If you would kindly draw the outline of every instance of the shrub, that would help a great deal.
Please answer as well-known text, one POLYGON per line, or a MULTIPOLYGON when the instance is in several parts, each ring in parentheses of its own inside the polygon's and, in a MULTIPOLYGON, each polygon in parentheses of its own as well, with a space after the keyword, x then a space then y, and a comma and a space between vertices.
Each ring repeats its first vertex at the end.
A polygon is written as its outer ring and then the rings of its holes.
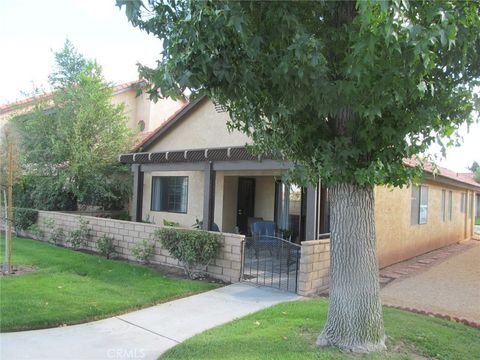
POLYGON ((180 224, 177 222, 164 219, 163 221, 163 225, 165 226, 174 227, 180 227, 180 224))
POLYGON ((88 226, 89 222, 86 220, 82 218, 80 218, 79 223, 79 228, 70 232, 70 236, 67 240, 75 250, 82 246, 86 245, 87 242, 90 237, 90 229, 88 226))
POLYGON ((115 254, 115 250, 114 239, 104 234, 97 242, 97 247, 101 255, 107 258, 108 259, 110 258, 115 254))
POLYGON ((49 236, 48 241, 53 243, 56 244, 61 243, 65 238, 65 233, 63 229, 63 228, 55 226, 55 221, 52 219, 48 219, 44 221, 45 228, 50 229, 51 229, 50 232, 49 236))
POLYGON ((53 244, 58 244, 62 242, 65 238, 65 233, 63 228, 59 227, 52 227, 52 230, 50 234, 49 241, 55 243, 53 244))
POLYGON ((155 236, 160 242, 162 246, 169 251, 171 255, 183 264, 185 272, 189 277, 194 278, 203 273, 206 266, 217 257, 221 244, 222 235, 204 231, 196 231, 167 228, 163 228, 155 231, 155 236))
POLYGON ((37 210, 22 208, 14 208, 14 226, 19 229, 22 230, 26 230, 28 229, 37 222, 38 216, 38 212, 37 210))
POLYGON ((129 221, 130 219, 129 213, 126 211, 121 211, 123 212, 116 213, 111 215, 112 220, 113 219, 120 220, 129 221))
POLYGON ((33 224, 27 229, 29 230, 31 235, 34 239, 41 240, 44 238, 45 234, 45 233, 37 224, 33 224))
POLYGON ((155 252, 155 242, 144 240, 143 241, 134 245, 133 246, 131 250, 132 254, 140 261, 146 264, 148 264, 155 252))

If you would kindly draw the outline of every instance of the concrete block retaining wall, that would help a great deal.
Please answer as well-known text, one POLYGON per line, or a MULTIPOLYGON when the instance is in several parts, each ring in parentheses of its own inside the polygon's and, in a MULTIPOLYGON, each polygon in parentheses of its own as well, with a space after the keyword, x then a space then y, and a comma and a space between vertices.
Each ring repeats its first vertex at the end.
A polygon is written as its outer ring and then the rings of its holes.
MULTIPOLYGON (((154 232, 163 227, 154 224, 142 223, 78 215, 58 212, 44 211, 39 211, 38 222, 39 228, 45 233, 44 240, 49 239, 51 233, 53 229, 46 226, 51 219, 55 223, 55 227, 59 227, 63 228, 66 238, 71 231, 79 228, 81 218, 87 221, 90 229, 91 238, 83 248, 94 252, 98 252, 96 244, 99 238, 105 235, 113 238, 117 255, 122 258, 130 260, 137 260, 131 252, 132 247, 137 243, 147 240, 153 240, 154 232)), ((207 273, 214 278, 227 282, 238 282, 241 276, 240 272, 242 260, 242 242, 245 236, 235 234, 221 233, 222 237, 222 245, 218 257, 212 264, 207 267, 207 273)), ((181 265, 176 259, 171 256, 167 250, 162 248, 159 242, 156 242, 155 253, 151 263, 176 267, 181 267, 181 265)), ((69 246, 63 240, 62 245, 69 246)), ((31 235, 26 232, 26 236, 31 235)), ((197 231, 193 229, 189 231, 197 231)))
POLYGON ((327 292, 329 284, 330 254, 330 240, 313 240, 309 241, 305 241, 301 243, 301 252, 300 263, 298 273, 298 278, 297 291, 299 295, 306 296, 312 296, 321 294, 327 292))

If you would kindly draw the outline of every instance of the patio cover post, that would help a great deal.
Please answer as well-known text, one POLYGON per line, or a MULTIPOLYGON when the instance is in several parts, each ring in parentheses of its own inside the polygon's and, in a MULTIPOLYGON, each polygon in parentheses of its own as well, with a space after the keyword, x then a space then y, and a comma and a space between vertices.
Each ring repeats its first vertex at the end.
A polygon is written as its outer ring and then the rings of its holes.
POLYGON ((211 230, 213 225, 214 214, 215 192, 215 187, 216 173, 213 169, 213 163, 208 161, 205 165, 204 176, 204 196, 203 215, 203 219, 202 228, 205 230, 211 230))
POLYGON ((317 236, 317 191, 316 187, 310 186, 306 188, 306 204, 305 209, 306 207, 305 220, 305 240, 316 240, 317 236))
POLYGON ((134 176, 133 180, 132 215, 132 221, 139 222, 143 221, 142 220, 143 196, 144 177, 144 173, 141 169, 141 165, 137 164, 132 164, 132 171, 134 176))

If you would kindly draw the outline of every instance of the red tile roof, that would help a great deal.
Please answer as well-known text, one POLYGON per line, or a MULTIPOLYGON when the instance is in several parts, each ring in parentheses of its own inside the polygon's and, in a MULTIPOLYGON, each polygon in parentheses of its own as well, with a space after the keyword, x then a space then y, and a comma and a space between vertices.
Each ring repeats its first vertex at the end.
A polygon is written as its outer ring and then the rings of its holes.
MULTIPOLYGON (((462 173, 458 173, 443 167, 437 165, 436 168, 433 163, 426 161, 422 161, 423 166, 425 171, 436 176, 442 176, 446 178, 454 180, 462 183, 475 186, 480 188, 480 183, 477 182, 473 173, 472 172, 462 173)), ((414 157, 408 159, 404 159, 404 163, 408 166, 416 166, 418 160, 414 157)))
MULTIPOLYGON (((40 95, 24 99, 14 102, 5 104, 0 106, 0 114, 9 112, 27 105, 33 104, 38 101, 51 98, 52 94, 51 92, 40 95)), ((113 86, 112 93, 122 92, 131 88, 135 85, 143 82, 145 80, 136 80, 113 86)))

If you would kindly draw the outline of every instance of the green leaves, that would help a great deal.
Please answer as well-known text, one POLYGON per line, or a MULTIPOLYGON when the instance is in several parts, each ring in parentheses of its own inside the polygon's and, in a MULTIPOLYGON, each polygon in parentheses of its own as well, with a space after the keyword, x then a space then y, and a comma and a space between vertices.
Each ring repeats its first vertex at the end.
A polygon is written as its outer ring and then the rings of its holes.
POLYGON ((164 52, 157 68, 153 69, 142 67, 142 73, 153 85, 152 94, 161 88, 163 95, 174 95, 185 88, 207 95, 226 108, 232 116, 231 127, 247 132, 255 142, 254 149, 259 152, 276 152, 296 163, 297 181, 316 181, 320 176, 326 185, 341 182, 368 184, 405 184, 418 175, 418 169, 405 169, 402 159, 426 151, 436 136, 452 136, 450 129, 464 122, 474 121, 472 92, 480 77, 480 22, 478 14, 479 1, 459 2, 359 1, 356 5, 349 2, 207 2, 166 0, 151 3, 149 18, 139 14, 133 15, 134 24, 164 40, 164 52))
POLYGON ((417 86, 418 90, 423 94, 427 91, 427 86, 425 82, 425 81, 422 80, 417 86))
POLYGON ((202 273, 207 265, 216 258, 221 245, 222 235, 200 230, 185 230, 170 228, 163 228, 155 231, 155 238, 159 240, 163 248, 167 249, 172 256, 181 262, 184 266, 185 271, 188 276, 193 277, 197 276, 199 272, 202 273))
POLYGON ((64 48, 55 54, 56 65, 49 79, 54 89, 53 95, 44 102, 40 102, 32 112, 18 116, 12 120, 21 135, 24 172, 33 178, 31 190, 33 201, 29 206, 56 210, 74 207, 71 203, 77 200, 85 204, 98 205, 108 208, 124 204, 130 192, 129 183, 129 172, 117 163, 117 155, 130 149, 133 138, 126 121, 123 105, 113 105, 111 101, 112 87, 103 78, 100 67, 94 61, 88 60, 78 53, 70 42, 66 41, 64 48))

